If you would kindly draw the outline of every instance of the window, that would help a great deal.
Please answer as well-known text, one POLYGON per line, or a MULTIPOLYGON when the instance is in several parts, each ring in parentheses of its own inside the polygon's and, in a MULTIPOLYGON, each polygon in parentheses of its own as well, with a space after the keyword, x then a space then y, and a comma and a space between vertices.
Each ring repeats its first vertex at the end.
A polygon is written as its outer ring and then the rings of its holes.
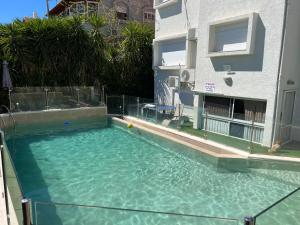
POLYGON ((177 66, 182 65, 180 66, 186 65, 186 40, 184 39, 179 39, 175 40, 172 40, 163 42, 159 44, 159 47, 161 66, 177 66))
POLYGON ((117 2, 115 5, 116 15, 119 20, 127 20, 128 18, 128 8, 126 4, 122 2, 117 2))
POLYGON ((159 9, 170 6, 170 5, 174 5, 174 4, 178 3, 178 0, 155 0, 154 3, 154 9, 159 9))
POLYGON ((155 16, 153 12, 144 12, 144 20, 155 20, 155 16))
POLYGON ((213 57, 221 56, 240 55, 245 55, 254 53, 254 48, 256 32, 256 27, 258 15, 255 13, 251 14, 245 15, 237 17, 225 19, 225 20, 210 23, 209 28, 208 56, 213 57))
POLYGON ((217 52, 238 51, 242 50, 246 50, 247 41, 248 21, 249 20, 245 20, 235 24, 225 26, 217 27, 215 31, 215 42, 214 51, 217 52))
POLYGON ((88 2, 88 14, 89 16, 93 15, 97 15, 98 13, 98 4, 100 3, 94 2, 88 2))
POLYGON ((210 96, 205 96, 205 106, 204 104, 205 110, 208 114, 213 115, 225 117, 230 117, 230 116, 231 98, 226 98, 210 96))
POLYGON ((121 20, 127 20, 128 19, 127 14, 128 13, 121 12, 117 12, 117 18, 121 20))
POLYGON ((254 120, 254 122, 263 123, 265 122, 266 102, 262 101, 243 100, 239 99, 235 99, 234 104, 234 109, 233 118, 243 120, 250 121, 254 120))
POLYGON ((206 111, 209 115, 213 115, 232 118, 233 119, 251 121, 254 119, 254 122, 261 123, 265 123, 266 102, 264 101, 246 100, 221 97, 209 96, 205 96, 204 103, 204 107, 206 111))

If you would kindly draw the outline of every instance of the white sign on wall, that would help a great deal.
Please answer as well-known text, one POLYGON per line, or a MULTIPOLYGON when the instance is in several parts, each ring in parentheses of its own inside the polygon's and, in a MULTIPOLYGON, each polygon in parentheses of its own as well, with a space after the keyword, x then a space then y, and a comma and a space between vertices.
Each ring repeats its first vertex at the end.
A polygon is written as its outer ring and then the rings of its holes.
POLYGON ((215 83, 210 82, 206 82, 204 85, 204 90, 207 92, 215 92, 215 83))

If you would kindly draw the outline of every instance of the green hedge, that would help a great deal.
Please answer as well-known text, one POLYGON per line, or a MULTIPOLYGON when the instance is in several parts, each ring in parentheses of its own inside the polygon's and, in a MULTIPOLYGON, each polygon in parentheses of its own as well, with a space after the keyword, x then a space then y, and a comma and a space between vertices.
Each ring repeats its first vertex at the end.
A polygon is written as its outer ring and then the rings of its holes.
POLYGON ((153 72, 151 67, 152 61, 152 41, 154 34, 152 27, 147 25, 136 22, 131 22, 122 28, 119 35, 111 36, 105 34, 106 21, 103 17, 91 17, 88 21, 84 21, 79 17, 68 18, 32 19, 25 22, 17 20, 10 24, 0 25, 0 60, 9 60, 10 70, 14 86, 55 86, 92 85, 99 83, 106 86, 109 94, 127 94, 153 98, 153 72))

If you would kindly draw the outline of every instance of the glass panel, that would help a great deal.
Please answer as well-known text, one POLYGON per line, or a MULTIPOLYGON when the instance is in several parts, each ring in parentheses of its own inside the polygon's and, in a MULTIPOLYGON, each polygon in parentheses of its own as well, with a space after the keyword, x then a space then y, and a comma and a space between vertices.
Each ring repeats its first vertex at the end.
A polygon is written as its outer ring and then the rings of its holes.
POLYGON ((93 15, 97 15, 98 11, 98 4, 100 3, 94 2, 88 2, 88 14, 89 16, 93 15))
POLYGON ((238 225, 238 220, 234 219, 220 218, 208 217, 193 215, 188 215, 159 212, 145 211, 126 209, 102 207, 96 206, 85 206, 77 205, 59 204, 43 203, 37 202, 35 205, 35 225, 76 225, 80 224, 89 225, 101 224, 118 225, 168 225, 168 224, 172 225, 176 224, 181 225, 238 225))
POLYGON ((108 96, 107 99, 107 112, 108 114, 117 115, 123 115, 123 96, 108 96))
POLYGON ((45 109, 46 98, 45 97, 45 92, 43 88, 39 87, 27 87, 21 88, 17 87, 19 88, 14 88, 12 92, 10 97, 11 99, 11 111, 13 112, 26 111, 32 111, 41 110, 45 109))
POLYGON ((225 98, 209 96, 205 96, 205 109, 208 114, 225 117, 230 117, 230 105, 231 101, 229 98, 225 98))
POLYGON ((98 88, 90 87, 31 87, 26 87, 24 88, 14 88, 11 94, 11 98, 12 112, 27 111, 33 111, 49 109, 61 109, 98 106, 103 105, 103 99, 101 99, 102 93, 98 88))
POLYGON ((1 132, 1 141, 3 141, 3 152, 4 170, 4 174, 6 182, 6 185, 8 189, 8 194, 12 203, 15 212, 13 212, 13 210, 10 210, 10 215, 11 221, 14 221, 15 217, 20 225, 23 224, 22 207, 21 201, 23 198, 23 196, 21 188, 19 184, 19 182, 10 154, 3 137, 3 135, 1 132))
POLYGON ((94 87, 80 87, 79 90, 79 101, 80 106, 88 107, 93 106, 100 106, 100 96, 97 94, 96 93, 94 87))
POLYGON ((259 215, 256 219, 256 225, 265 225, 269 224, 276 225, 292 225, 299 224, 300 207, 300 192, 299 188, 296 192, 289 196, 284 200, 280 202, 271 208, 259 215))
POLYGON ((138 111, 139 105, 139 98, 131 96, 125 96, 125 115, 133 116, 134 117, 138 117, 139 115, 139 109, 138 111))
POLYGON ((234 106, 234 111, 233 118, 241 120, 251 121, 253 120, 256 122, 260 123, 264 123, 265 122, 266 102, 258 101, 247 100, 235 99, 234 106))

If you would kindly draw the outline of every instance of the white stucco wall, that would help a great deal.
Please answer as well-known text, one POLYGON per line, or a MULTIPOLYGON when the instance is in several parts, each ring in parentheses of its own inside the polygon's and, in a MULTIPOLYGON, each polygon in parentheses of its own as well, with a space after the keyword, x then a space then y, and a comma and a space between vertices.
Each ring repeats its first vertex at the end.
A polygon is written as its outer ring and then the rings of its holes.
POLYGON ((201 0, 199 21, 198 56, 196 72, 196 90, 200 92, 205 92, 204 86, 207 81, 215 84, 215 93, 228 96, 267 100, 267 105, 265 127, 266 130, 271 132, 265 132, 263 144, 270 145, 274 105, 274 98, 276 89, 282 33, 284 10, 284 0, 261 0, 257 1, 251 0, 228 0, 224 1, 214 0, 201 0), (208 24, 212 22, 251 13, 255 12, 259 15, 257 24, 254 54, 242 56, 231 56, 212 58, 207 57, 208 47, 208 24), (232 85, 227 85, 224 81, 224 77, 226 73, 223 68, 224 65, 231 65, 232 69, 235 73, 232 77, 232 85))
POLYGON ((178 2, 172 5, 156 10, 155 38, 160 37, 168 36, 171 34, 182 33, 186 32, 188 28, 194 27, 198 27, 198 18, 199 14, 200 0, 178 0, 178 2))
MULTIPOLYGON (((155 38, 158 39, 174 36, 181 34, 187 33, 189 28, 198 28, 200 4, 200 0, 178 0, 177 3, 168 6, 160 9, 156 10, 156 15, 155 38)), ((155 69, 155 96, 157 101, 161 104, 166 104, 170 105, 179 103, 187 105, 191 104, 192 101, 193 103, 192 94, 190 99, 186 97, 186 93, 179 93, 173 88, 168 87, 168 76, 179 76, 179 70, 165 70, 155 69)), ((159 64, 160 66, 160 59, 159 52, 163 50, 159 48, 154 48, 155 53, 153 54, 158 56, 156 58, 154 61, 154 65, 159 64)), ((170 43, 174 42, 174 39, 169 41, 165 40, 159 43, 170 43)), ((190 110, 191 117, 193 112, 190 110)), ((187 37, 181 38, 179 39, 186 39, 187 37)), ((193 59, 191 63, 193 65, 193 59)))
MULTIPOLYGON (((296 91, 295 107, 294 110, 293 120, 292 139, 295 140, 300 141, 300 77, 299 67, 300 57, 300 1, 298 0, 289 0, 287 8, 287 14, 285 35, 282 64, 280 82, 280 88, 278 98, 278 105, 277 118, 276 123, 280 125, 280 115, 283 110, 283 92, 291 90, 292 91, 296 91)), ((275 140, 278 139, 278 131, 279 127, 277 125, 275 140)))
MULTIPOLYGON (((281 49, 285 7, 285 0, 228 0, 224 1, 216 0, 180 0, 175 4, 156 11, 156 38, 159 38, 187 32, 187 28, 197 27, 197 55, 196 66, 195 87, 194 91, 198 93, 206 93, 204 86, 208 82, 213 83, 215 87, 214 94, 242 98, 263 100, 267 101, 265 129, 263 144, 269 146, 272 144, 272 131, 274 119, 275 100, 281 49), (250 55, 228 56, 210 58, 207 53, 208 49, 209 30, 208 27, 210 23, 253 13, 258 13, 258 20, 256 29, 254 53, 250 55), (232 80, 231 86, 225 83, 224 78, 227 74, 224 70, 224 65, 230 65, 234 74, 230 75, 232 80), (184 6, 187 1, 187 7, 184 6), (189 23, 186 21, 189 17, 189 23)), ((280 94, 278 98, 278 107, 281 107, 282 90, 299 90, 297 93, 293 124, 300 127, 300 119, 295 115, 300 115, 300 79, 297 66, 300 58, 300 26, 298 25, 300 20, 300 0, 289 0, 287 24, 287 34, 284 46, 284 51, 282 67, 280 75, 280 94), (296 83, 293 85, 286 85, 288 79, 296 83)), ((155 87, 157 99, 166 104, 171 103, 174 96, 172 89, 167 86, 167 82, 168 76, 178 75, 180 70, 157 70, 155 78, 155 87)), ((300 131, 294 129, 293 136, 300 136, 300 131)))

